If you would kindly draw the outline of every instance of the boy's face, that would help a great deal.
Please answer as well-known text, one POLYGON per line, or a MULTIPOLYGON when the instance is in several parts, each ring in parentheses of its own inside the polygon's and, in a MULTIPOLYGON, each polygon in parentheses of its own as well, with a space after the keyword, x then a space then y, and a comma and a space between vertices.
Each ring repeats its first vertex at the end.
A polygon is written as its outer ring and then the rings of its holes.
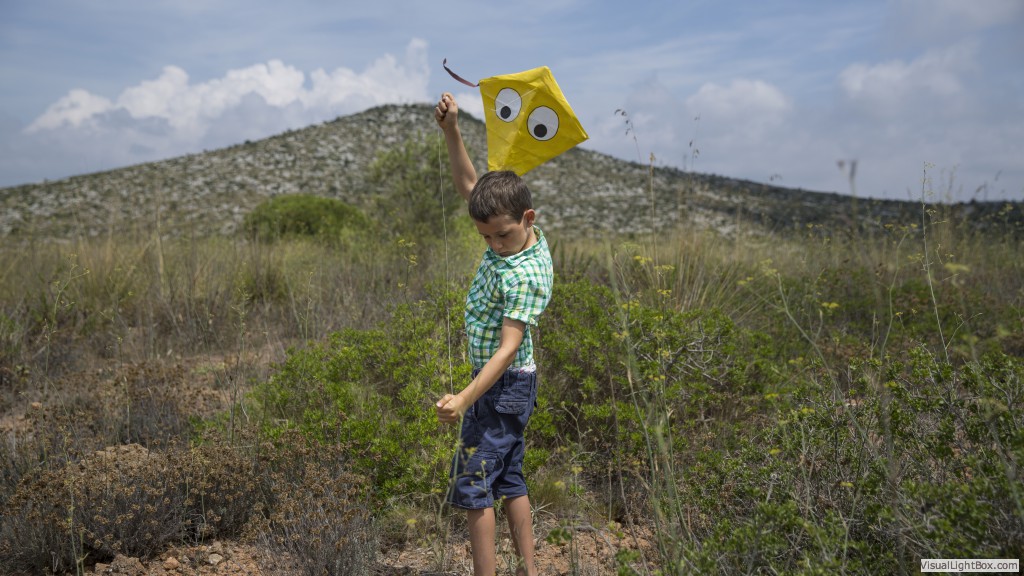
POLYGON ((490 217, 487 222, 481 222, 477 220, 473 220, 480 234, 485 240, 490 248, 501 257, 507 257, 518 253, 525 249, 529 240, 535 218, 535 210, 529 209, 524 212, 522 219, 518 221, 510 215, 498 215, 490 217))

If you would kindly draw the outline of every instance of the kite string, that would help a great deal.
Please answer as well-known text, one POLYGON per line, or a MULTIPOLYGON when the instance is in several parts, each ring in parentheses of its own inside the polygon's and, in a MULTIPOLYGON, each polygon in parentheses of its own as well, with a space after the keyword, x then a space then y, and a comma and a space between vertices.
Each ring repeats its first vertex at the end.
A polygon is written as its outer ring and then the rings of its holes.
POLYGON ((445 274, 444 297, 447 353, 448 365, 448 377, 450 393, 454 394, 453 368, 451 334, 450 290, 451 286, 450 275, 450 264, 447 227, 447 215, 444 196, 443 173, 443 167, 441 149, 441 141, 443 136, 439 125, 438 129, 437 148, 438 170, 438 184, 442 213, 443 234, 445 262, 445 274))

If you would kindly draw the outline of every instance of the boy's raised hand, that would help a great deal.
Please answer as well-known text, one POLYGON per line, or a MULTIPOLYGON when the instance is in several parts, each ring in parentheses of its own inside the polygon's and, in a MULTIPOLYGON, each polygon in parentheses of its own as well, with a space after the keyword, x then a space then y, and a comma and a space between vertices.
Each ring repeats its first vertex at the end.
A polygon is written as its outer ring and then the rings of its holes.
POLYGON ((458 124, 458 107, 452 94, 445 91, 434 110, 436 121, 444 134, 445 140, 449 155, 452 177, 455 188, 461 197, 468 201, 477 180, 475 168, 465 148, 458 124))
POLYGON ((452 94, 445 91, 435 109, 435 119, 441 128, 444 130, 457 125, 458 106, 452 94))

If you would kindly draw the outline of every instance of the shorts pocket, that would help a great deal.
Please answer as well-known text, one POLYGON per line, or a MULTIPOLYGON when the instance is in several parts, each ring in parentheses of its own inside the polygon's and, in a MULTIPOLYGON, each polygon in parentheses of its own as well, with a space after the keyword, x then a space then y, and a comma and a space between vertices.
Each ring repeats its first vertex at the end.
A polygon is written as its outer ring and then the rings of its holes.
POLYGON ((533 374, 523 373, 521 374, 510 374, 505 377, 503 387, 495 404, 495 410, 500 413, 515 415, 520 415, 526 413, 531 404, 534 379, 533 374))
POLYGON ((497 459, 496 455, 490 452, 475 450, 463 451, 464 459, 455 479, 455 489, 460 497, 454 501, 468 507, 476 507, 489 505, 491 494, 490 482, 492 482, 497 459))

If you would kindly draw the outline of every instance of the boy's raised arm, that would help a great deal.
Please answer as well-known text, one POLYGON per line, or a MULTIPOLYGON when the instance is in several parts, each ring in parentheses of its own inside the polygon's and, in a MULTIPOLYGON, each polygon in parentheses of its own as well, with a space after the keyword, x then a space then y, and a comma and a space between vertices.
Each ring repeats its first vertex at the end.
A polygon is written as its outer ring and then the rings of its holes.
POLYGON ((463 143, 457 119, 458 111, 458 106, 451 94, 446 92, 442 96, 435 110, 435 119, 445 135, 453 181, 458 192, 467 202, 477 179, 476 172, 463 143))

